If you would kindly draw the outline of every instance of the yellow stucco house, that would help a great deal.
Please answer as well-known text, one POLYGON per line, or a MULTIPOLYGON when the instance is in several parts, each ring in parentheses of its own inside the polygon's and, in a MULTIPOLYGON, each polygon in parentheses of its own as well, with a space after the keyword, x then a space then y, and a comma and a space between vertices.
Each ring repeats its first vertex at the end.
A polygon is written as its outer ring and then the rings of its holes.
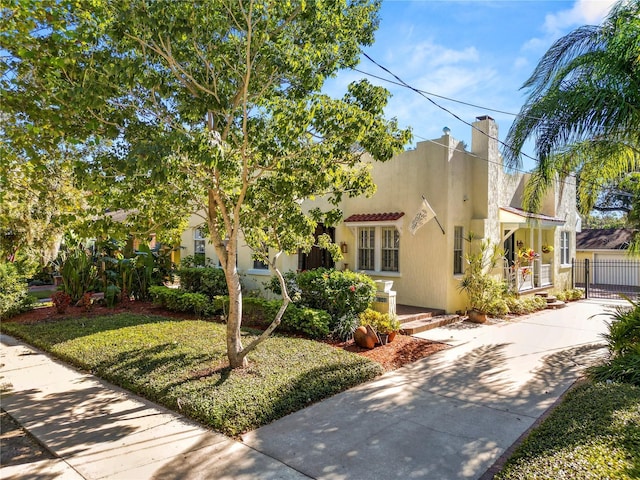
MULTIPOLYGON (((490 116, 481 116, 473 123, 471 151, 446 130, 441 138, 419 142, 413 150, 404 151, 385 163, 373 163, 372 175, 378 191, 371 197, 345 198, 341 205, 345 219, 334 228, 318 227, 317 233, 328 233, 342 249, 345 258, 334 265, 328 253, 315 247, 310 253, 281 258, 282 271, 308 269, 324 266, 366 272, 377 280, 393 281, 397 304, 432 308, 453 312, 467 308, 466 296, 457 289, 465 267, 464 256, 470 244, 463 239, 471 232, 505 248, 505 262, 494 274, 507 280, 522 294, 545 289, 569 287, 571 282, 571 260, 575 254, 575 234, 579 221, 575 201, 575 178, 564 182, 558 181, 546 196, 541 213, 534 214, 521 210, 524 174, 510 174, 505 171, 499 149, 497 124, 490 116), (423 195, 437 216, 412 234, 408 227, 424 204, 423 195), (532 249, 539 254, 524 263, 517 254, 519 249, 532 249)), ((240 248, 238 266, 248 289, 260 288, 270 276, 268 269, 252 260, 249 248, 240 248)), ((183 256, 200 252, 213 259, 217 258, 212 248, 197 229, 203 220, 195 215, 182 238, 183 256)))

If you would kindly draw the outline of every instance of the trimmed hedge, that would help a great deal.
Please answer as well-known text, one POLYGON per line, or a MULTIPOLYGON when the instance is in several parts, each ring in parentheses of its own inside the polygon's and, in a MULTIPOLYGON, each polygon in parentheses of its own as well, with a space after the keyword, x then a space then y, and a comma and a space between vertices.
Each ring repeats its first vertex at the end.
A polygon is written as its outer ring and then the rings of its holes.
MULTIPOLYGON (((329 334, 330 330, 331 317, 327 312, 306 307, 300 307, 290 303, 284 313, 278 331, 303 334, 311 338, 321 338, 325 337, 329 334)), ((277 314, 282 304, 281 300, 269 300, 253 297, 245 297, 243 300, 243 325, 263 328, 267 328, 271 323, 277 314)))
POLYGON ((192 293, 199 293, 208 296, 211 300, 218 296, 228 295, 228 290, 223 269, 208 267, 195 267, 187 268, 181 267, 178 272, 180 279, 180 285, 183 290, 192 293))
MULTIPOLYGON (((204 317, 210 317, 228 311, 230 299, 226 296, 218 296, 211 300, 205 294, 187 292, 181 289, 174 289, 166 287, 155 286, 150 288, 150 293, 154 302, 172 311, 183 312, 191 312, 204 317)), ((306 307, 299 307, 291 303, 285 311, 278 330, 280 331, 306 335, 311 338, 323 338, 329 334, 331 319, 330 315, 326 312, 306 307)), ((252 297, 243 297, 243 325, 261 328, 267 328, 276 316, 282 304, 280 300, 268 300, 252 297)))
POLYGON ((149 292, 153 302, 169 310, 179 312, 192 312, 199 316, 210 317, 222 311, 224 304, 220 297, 217 297, 212 300, 206 294, 188 292, 182 289, 175 289, 162 286, 151 286, 149 292))

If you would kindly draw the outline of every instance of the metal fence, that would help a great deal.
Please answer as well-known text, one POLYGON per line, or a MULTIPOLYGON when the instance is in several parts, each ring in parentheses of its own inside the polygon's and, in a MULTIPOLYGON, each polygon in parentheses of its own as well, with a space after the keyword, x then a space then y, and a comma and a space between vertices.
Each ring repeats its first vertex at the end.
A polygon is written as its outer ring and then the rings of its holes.
POLYGON ((572 280, 573 287, 583 289, 585 293, 585 298, 623 299, 622 295, 635 300, 640 300, 640 260, 625 259, 621 260, 579 260, 573 259, 572 280))

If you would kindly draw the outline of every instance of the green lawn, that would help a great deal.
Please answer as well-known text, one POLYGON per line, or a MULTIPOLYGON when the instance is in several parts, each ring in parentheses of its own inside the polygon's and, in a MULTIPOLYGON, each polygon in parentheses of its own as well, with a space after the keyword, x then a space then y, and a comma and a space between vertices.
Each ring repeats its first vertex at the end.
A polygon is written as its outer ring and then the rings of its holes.
POLYGON ((532 432, 509 460, 496 479, 538 479, 559 480, 566 479, 623 480, 640 478, 640 387, 627 384, 588 383, 574 389, 540 426, 532 432))
MULTIPOLYGON (((73 319, 31 325, 3 322, 1 326, 3 333, 14 335, 67 361, 110 381, 200 421, 223 433, 233 436, 251 430, 334 394, 373 378, 384 371, 380 365, 361 356, 340 350, 318 342, 296 338, 274 336, 268 339, 249 355, 250 367, 234 371, 226 367, 225 340, 225 326, 216 323, 124 314, 86 319, 73 319)), ((244 332, 244 344, 253 338, 252 333, 244 332)))
POLYGON ((55 291, 56 291, 55 287, 50 288, 52 289, 42 290, 35 290, 29 291, 29 295, 38 299, 50 298, 55 291))

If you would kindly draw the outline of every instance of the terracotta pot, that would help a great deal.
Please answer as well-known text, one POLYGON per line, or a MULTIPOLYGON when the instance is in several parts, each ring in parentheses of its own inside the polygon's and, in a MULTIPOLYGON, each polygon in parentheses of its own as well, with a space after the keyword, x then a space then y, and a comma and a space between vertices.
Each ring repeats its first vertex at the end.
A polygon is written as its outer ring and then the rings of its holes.
POLYGON ((357 345, 363 348, 373 349, 378 340, 377 335, 370 326, 362 326, 357 328, 354 332, 354 340, 357 345))
POLYGON ((391 332, 388 337, 388 342, 392 342, 395 338, 397 333, 397 331, 393 331, 395 332, 391 332))
POLYGON ((468 320, 474 323, 480 323, 478 324, 485 323, 487 320, 487 316, 485 313, 481 313, 475 310, 472 310, 468 311, 468 320))

